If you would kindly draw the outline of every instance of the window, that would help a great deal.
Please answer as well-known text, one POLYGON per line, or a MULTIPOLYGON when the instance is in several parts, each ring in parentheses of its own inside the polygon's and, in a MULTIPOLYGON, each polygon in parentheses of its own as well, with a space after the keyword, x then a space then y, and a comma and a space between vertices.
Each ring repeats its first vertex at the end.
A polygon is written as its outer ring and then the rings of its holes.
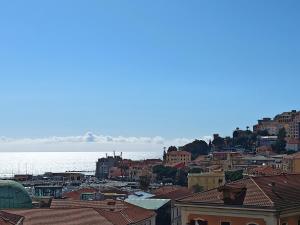
POLYGON ((221 222, 221 225, 231 225, 231 223, 229 222, 221 222))

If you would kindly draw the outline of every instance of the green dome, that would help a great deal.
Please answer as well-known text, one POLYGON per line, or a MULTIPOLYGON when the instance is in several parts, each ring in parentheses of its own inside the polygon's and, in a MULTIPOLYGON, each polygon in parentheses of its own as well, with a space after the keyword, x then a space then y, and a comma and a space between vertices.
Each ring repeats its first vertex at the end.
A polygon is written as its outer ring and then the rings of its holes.
POLYGON ((28 193, 22 185, 14 181, 6 180, 0 180, 0 209, 5 209, 26 208, 31 208, 32 206, 32 201, 28 193))

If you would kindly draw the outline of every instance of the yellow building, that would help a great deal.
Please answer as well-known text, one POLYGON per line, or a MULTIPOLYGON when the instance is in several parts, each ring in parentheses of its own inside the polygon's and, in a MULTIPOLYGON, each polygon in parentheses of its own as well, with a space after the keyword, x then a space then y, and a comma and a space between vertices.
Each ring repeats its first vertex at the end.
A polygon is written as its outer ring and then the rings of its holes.
POLYGON ((173 164, 184 163, 186 166, 190 161, 191 163, 191 153, 186 151, 170 151, 172 152, 168 152, 166 156, 166 164, 172 165, 173 164))
POLYGON ((300 152, 294 154, 286 156, 283 158, 282 169, 284 172, 291 173, 300 173, 300 152))
POLYGON ((188 188, 191 190, 195 188, 196 186, 201 187, 203 191, 205 191, 211 189, 216 188, 224 184, 225 182, 225 176, 224 172, 211 172, 207 173, 189 173, 188 176, 188 188))

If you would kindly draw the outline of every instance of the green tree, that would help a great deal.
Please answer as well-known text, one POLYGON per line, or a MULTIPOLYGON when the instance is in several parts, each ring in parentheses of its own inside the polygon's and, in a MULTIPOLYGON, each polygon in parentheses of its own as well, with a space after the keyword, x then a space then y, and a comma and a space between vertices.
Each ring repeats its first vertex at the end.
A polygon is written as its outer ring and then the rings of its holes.
POLYGON ((190 169, 189 173, 202 173, 203 171, 203 169, 201 168, 193 168, 191 169, 190 169))
POLYGON ((182 186, 187 186, 188 181, 187 177, 188 173, 184 170, 183 169, 179 169, 177 170, 176 179, 176 184, 182 186))
POLYGON ((286 132, 285 128, 281 128, 278 133, 277 137, 278 137, 276 142, 272 146, 272 150, 278 154, 285 153, 286 151, 286 139, 285 141, 286 136, 286 132))
POLYGON ((224 138, 218 136, 217 138, 216 136, 212 142, 213 146, 218 149, 222 149, 225 145, 225 141, 224 138))
POLYGON ((226 182, 231 182, 242 179, 243 177, 243 170, 237 170, 235 171, 226 171, 225 174, 225 178, 226 182))
POLYGON ((156 165, 158 166, 154 166, 152 170, 154 174, 156 174, 158 180, 162 181, 164 179, 168 178, 172 179, 173 182, 175 182, 176 175, 177 171, 177 169, 172 167, 166 167, 162 165, 156 165))
POLYGON ((150 184, 150 180, 151 180, 149 176, 140 176, 139 182, 140 186, 141 189, 144 190, 148 190, 150 184))
POLYGON ((256 132, 258 136, 270 136, 269 132, 267 131, 269 130, 260 130, 256 132))
POLYGON ((195 194, 196 193, 204 191, 204 190, 203 186, 198 185, 200 184, 196 184, 192 186, 192 190, 195 194))
POLYGON ((167 151, 168 152, 177 151, 178 150, 176 146, 170 146, 167 151))
POLYGON ((201 140, 196 140, 192 142, 185 145, 181 147, 180 146, 180 150, 183 150, 191 153, 192 155, 192 159, 194 159, 198 157, 200 155, 207 155, 209 152, 209 147, 207 143, 205 141, 201 140))

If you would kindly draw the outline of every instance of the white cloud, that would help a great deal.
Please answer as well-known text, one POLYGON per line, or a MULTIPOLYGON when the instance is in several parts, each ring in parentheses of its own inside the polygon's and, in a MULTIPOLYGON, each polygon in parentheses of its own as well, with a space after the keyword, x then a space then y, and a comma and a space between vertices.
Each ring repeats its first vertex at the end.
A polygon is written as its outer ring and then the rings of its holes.
MULTIPOLYGON (((40 138, 16 138, 0 137, 0 151, 95 151, 118 150, 126 151, 137 150, 161 150, 165 146, 167 147, 171 145, 181 146, 195 140, 190 138, 181 138, 167 139, 160 136, 150 137, 138 137, 130 136, 132 137, 101 135, 95 134, 91 132, 88 132, 83 135, 75 136, 56 136, 40 138)), ((200 139, 207 141, 212 137, 206 136, 200 139)))

